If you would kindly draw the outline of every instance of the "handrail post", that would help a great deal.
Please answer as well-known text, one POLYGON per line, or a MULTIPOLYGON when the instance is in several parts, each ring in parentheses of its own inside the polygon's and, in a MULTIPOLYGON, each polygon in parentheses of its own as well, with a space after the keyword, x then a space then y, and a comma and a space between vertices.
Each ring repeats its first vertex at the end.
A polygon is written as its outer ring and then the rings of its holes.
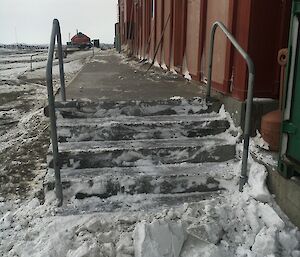
POLYGON ((33 55, 31 55, 30 62, 30 71, 33 71, 33 67, 32 63, 33 59, 33 55))
POLYGON ((35 56, 39 54, 37 53, 33 54, 31 54, 30 59, 30 71, 33 71, 33 56, 35 56))
POLYGON ((239 187, 239 191, 242 192, 243 190, 244 185, 247 183, 248 179, 247 169, 248 163, 249 147, 251 131, 251 119, 253 100, 253 93, 254 77, 255 77, 254 73, 249 72, 248 83, 247 101, 246 106, 245 122, 244 131, 244 143, 243 147, 242 164, 240 182, 239 187))
MULTIPOLYGON (((53 19, 53 24, 50 42, 48 53, 48 57, 46 71, 47 92, 48 94, 49 116, 50 120, 50 129, 52 146, 53 156, 53 166, 55 174, 55 192, 58 199, 58 206, 62 206, 63 200, 63 196, 61 179, 59 163, 58 141, 57 136, 56 116, 55 111, 55 97, 53 93, 52 69, 55 44, 55 40, 58 33, 59 23, 57 19, 53 19)), ((60 69, 61 72, 64 69, 60 69)))
POLYGON ((239 187, 239 191, 242 192, 244 186, 248 180, 247 168, 248 164, 249 147, 251 128, 251 119, 253 100, 253 89, 255 77, 255 69, 254 64, 252 60, 245 50, 242 48, 234 37, 222 22, 217 21, 213 25, 211 31, 210 48, 209 52, 208 71, 207 89, 206 96, 210 97, 211 95, 212 73, 213 61, 214 45, 216 29, 219 27, 245 60, 247 64, 248 68, 248 90, 247 95, 245 120, 244 133, 244 141, 242 159, 242 165, 240 179, 239 187))
POLYGON ((57 23, 57 38, 58 54, 59 64, 60 78, 61 88, 60 86, 61 94, 61 99, 64 103, 66 100, 65 81, 64 73, 63 56, 62 42, 61 35, 60 27, 58 19, 57 21, 56 19, 57 23))
POLYGON ((214 51, 215 34, 217 27, 217 26, 215 23, 212 27, 211 31, 211 35, 209 52, 208 69, 208 73, 207 88, 206 97, 210 98, 209 97, 211 96, 211 92, 212 74, 213 57, 214 51))

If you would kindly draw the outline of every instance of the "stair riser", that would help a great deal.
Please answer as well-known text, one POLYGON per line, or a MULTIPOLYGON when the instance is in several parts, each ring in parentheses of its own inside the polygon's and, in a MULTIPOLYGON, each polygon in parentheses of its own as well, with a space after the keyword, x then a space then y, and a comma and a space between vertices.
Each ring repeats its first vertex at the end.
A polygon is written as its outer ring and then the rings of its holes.
POLYGON ((107 213, 124 212, 125 214, 125 220, 129 212, 134 212, 138 211, 150 213, 152 212, 157 213, 166 209, 181 207, 185 203, 190 203, 188 204, 196 203, 198 207, 201 201, 203 205, 203 212, 206 204, 205 200, 209 201, 219 196, 220 192, 206 192, 202 193, 173 194, 172 194, 166 195, 161 195, 157 194, 153 195, 149 194, 144 194, 136 196, 126 195, 114 197, 106 199, 94 198, 96 197, 80 200, 80 203, 62 207, 57 209, 56 215, 60 215, 62 216, 84 214, 95 213, 95 212, 107 213))
MULTIPOLYGON (((63 181, 64 193, 68 198, 73 197, 80 199, 95 196, 104 199, 122 193, 133 195, 136 194, 164 194, 181 193, 204 192, 211 192, 220 190, 218 181, 211 177, 198 175, 196 176, 173 176, 169 177, 151 176, 138 176, 134 177, 126 176, 122 177, 112 176, 106 176, 90 178, 91 179, 85 178, 69 181, 66 178, 61 180, 63 181)), ((48 182, 46 186, 46 190, 49 191, 54 189, 54 182, 48 182)))
POLYGON ((110 141, 123 140, 146 139, 180 138, 191 137, 201 137, 209 135, 215 135, 226 131, 229 127, 228 121, 222 120, 214 120, 216 121, 202 122, 191 122, 183 124, 147 124, 139 125, 131 124, 127 125, 121 124, 115 124, 110 127, 92 126, 64 127, 60 127, 58 131, 59 142, 93 141, 103 141, 107 140, 110 141))
MULTIPOLYGON (((171 148, 164 149, 160 148, 156 149, 118 150, 112 151, 107 150, 102 152, 67 153, 60 153, 60 167, 78 169, 89 168, 93 168, 121 166, 136 166, 140 164, 139 160, 146 160, 148 165, 150 162, 154 165, 163 164, 173 164, 185 162, 192 163, 217 162, 223 162, 235 158, 235 145, 223 145, 217 146, 217 145, 208 149, 204 149, 195 147, 171 148)), ((53 168, 52 156, 48 156, 49 167, 53 168)))

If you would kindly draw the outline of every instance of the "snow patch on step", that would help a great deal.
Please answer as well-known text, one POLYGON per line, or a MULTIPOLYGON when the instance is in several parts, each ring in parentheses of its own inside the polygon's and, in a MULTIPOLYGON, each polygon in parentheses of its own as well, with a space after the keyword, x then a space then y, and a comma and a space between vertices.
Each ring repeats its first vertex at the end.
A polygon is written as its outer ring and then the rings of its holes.
MULTIPOLYGON (((160 124, 175 124, 173 125, 179 124, 183 122, 202 122, 209 121, 222 120, 227 119, 223 114, 219 115, 218 113, 212 112, 213 113, 197 114, 184 114, 179 115, 179 114, 166 115, 144 116, 121 116, 114 118, 115 117, 95 118, 90 117, 86 118, 68 118, 58 119, 57 125, 60 127, 89 126, 102 127, 109 127, 121 124, 126 125, 143 125, 159 123, 160 124)), ((186 112, 186 109, 181 111, 186 112)), ((194 109, 196 111, 198 110, 194 109)))
POLYGON ((180 100, 185 99, 181 96, 174 96, 169 99, 171 100, 180 100))

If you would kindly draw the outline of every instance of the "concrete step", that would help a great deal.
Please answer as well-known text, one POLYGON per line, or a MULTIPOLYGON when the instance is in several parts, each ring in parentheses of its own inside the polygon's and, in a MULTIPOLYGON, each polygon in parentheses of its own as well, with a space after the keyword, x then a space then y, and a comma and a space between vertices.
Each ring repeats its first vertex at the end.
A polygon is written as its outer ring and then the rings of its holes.
MULTIPOLYGON (((65 198, 69 199, 73 197, 80 199, 96 196, 103 199, 122 193, 133 195, 136 194, 159 194, 203 192, 210 192, 222 190, 224 186, 234 182, 232 181, 234 168, 237 162, 231 161, 230 162, 220 163, 190 164, 185 163, 181 164, 173 165, 141 166, 135 167, 122 167, 86 169, 72 170, 74 169, 61 169, 61 177, 63 185, 65 198)), ((45 180, 45 187, 46 191, 50 191, 54 189, 54 170, 49 170, 45 180)))
MULTIPOLYGON (((161 115, 190 114, 194 114, 209 113, 215 111, 216 113, 220 109, 221 105, 218 101, 211 99, 209 101, 199 98, 186 99, 180 98, 173 98, 173 99, 150 101, 125 101, 115 102, 111 101, 99 102, 93 102, 85 101, 78 102, 56 103, 57 107, 60 111, 60 114, 65 118, 77 118, 96 117, 100 118, 105 117, 114 117, 122 115, 129 116, 148 116, 161 115)), ((46 107, 45 114, 47 115, 48 112, 46 107)))
POLYGON ((192 204, 202 202, 204 207, 208 201, 214 201, 221 195, 221 191, 216 192, 198 192, 194 193, 172 194, 137 194, 135 195, 121 194, 104 199, 97 197, 92 197, 81 200, 65 201, 62 207, 57 209, 56 215, 66 216, 71 215, 79 215, 96 213, 114 213, 119 212, 123 213, 138 212, 157 213, 166 209, 182 207, 185 203, 192 204))
MULTIPOLYGON (((232 136, 231 137, 227 134, 200 138, 161 139, 143 140, 102 141, 98 141, 62 143, 59 144, 60 160, 60 167, 77 169, 106 167, 123 166, 136 166, 145 163, 154 165, 163 164, 172 164, 186 162, 192 163, 215 162, 220 162, 227 161, 235 158, 235 146, 236 138, 232 136)), ((51 151, 52 147, 50 145, 48 157, 49 168, 53 168, 51 151)))
POLYGON ((58 119, 57 123, 58 129, 58 137, 60 142, 93 141, 103 141, 145 139, 158 139, 169 138, 192 137, 198 137, 218 134, 226 131, 230 126, 228 120, 221 115, 213 113, 214 114, 190 115, 175 115, 136 117, 131 116, 112 118, 88 118, 80 119, 76 118, 72 119, 58 119))

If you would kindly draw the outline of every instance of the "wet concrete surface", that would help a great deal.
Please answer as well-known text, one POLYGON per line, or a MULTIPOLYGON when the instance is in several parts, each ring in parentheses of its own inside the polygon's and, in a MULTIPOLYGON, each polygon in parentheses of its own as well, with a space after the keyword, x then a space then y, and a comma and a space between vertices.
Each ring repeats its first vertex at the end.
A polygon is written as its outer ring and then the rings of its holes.
POLYGON ((174 96, 181 96, 187 98, 202 96, 204 93, 204 87, 199 83, 188 81, 180 75, 174 74, 169 71, 165 71, 156 67, 152 67, 147 73, 150 63, 144 63, 132 58, 126 58, 112 50, 100 55, 94 57, 94 61, 85 65, 73 81, 68 85, 67 92, 67 99, 80 99, 87 98, 94 101, 99 100, 150 100, 167 99, 174 96))

